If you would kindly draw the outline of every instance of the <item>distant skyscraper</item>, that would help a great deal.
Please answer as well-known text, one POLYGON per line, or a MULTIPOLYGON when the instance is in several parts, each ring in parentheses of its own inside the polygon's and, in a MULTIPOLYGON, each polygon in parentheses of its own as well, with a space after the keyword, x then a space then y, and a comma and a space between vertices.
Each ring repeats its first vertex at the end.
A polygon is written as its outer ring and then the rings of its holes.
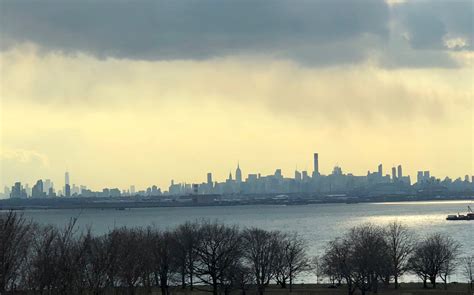
POLYGON ((420 184, 422 183, 424 178, 423 175, 423 171, 418 171, 417 174, 417 183, 420 184))
POLYGON ((229 176, 228 181, 232 181, 232 174, 233 173, 229 172, 229 176))
POLYGON ((295 170, 295 174, 294 179, 298 182, 300 182, 302 178, 302 177, 301 173, 297 170, 295 170))
POLYGON ((65 187, 65 195, 66 197, 70 197, 71 195, 71 189, 70 184, 66 184, 65 187))
POLYGON ((32 198, 42 198, 46 197, 46 193, 44 191, 43 181, 41 179, 36 182, 37 183, 33 186, 32 191, 32 198))
POLYGON ((396 167, 392 167, 392 181, 395 181, 397 177, 396 174, 396 167))
POLYGON ((65 184, 70 184, 69 173, 70 172, 65 172, 65 184))
POLYGON ((423 178, 425 181, 429 181, 430 179, 430 171, 424 171, 423 174, 423 178))
POLYGON ((274 176, 278 178, 282 178, 283 177, 282 174, 282 170, 280 169, 276 169, 274 175, 274 176))
POLYGON ((379 164, 378 167, 378 173, 381 178, 383 175, 383 168, 382 164, 379 164))
POLYGON ((307 181, 309 179, 308 172, 306 171, 302 171, 302 179, 303 181, 307 181))
POLYGON ((208 172, 210 173, 207 173, 207 183, 208 185, 212 185, 213 183, 212 177, 212 173, 208 172))
POLYGON ((318 157, 318 153, 314 153, 314 165, 313 170, 314 168, 313 174, 313 178, 314 176, 318 176, 320 175, 319 170, 319 164, 318 157))
POLYGON ((135 187, 136 186, 132 185, 130 187, 130 193, 133 197, 135 194, 135 187))
POLYGON ((397 172, 398 176, 399 177, 397 178, 401 180, 403 176, 402 171, 402 166, 400 165, 399 164, 397 168, 398 174, 397 172))
POLYGON ((239 163, 238 164, 235 174, 236 181, 240 183, 241 181, 242 183, 242 174, 239 163))
POLYGON ((10 198, 22 198, 26 199, 27 197, 26 191, 25 190, 21 184, 21 182, 15 182, 15 183, 11 190, 10 194, 10 198))

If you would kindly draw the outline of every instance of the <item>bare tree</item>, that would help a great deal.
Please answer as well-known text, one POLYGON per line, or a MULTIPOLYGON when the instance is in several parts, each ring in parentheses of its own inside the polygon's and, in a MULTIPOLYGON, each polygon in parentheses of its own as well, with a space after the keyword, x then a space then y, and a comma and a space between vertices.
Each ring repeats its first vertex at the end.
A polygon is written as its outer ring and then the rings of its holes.
POLYGON ((108 257, 109 253, 108 252, 109 248, 107 244, 107 236, 94 237, 89 230, 82 240, 85 250, 85 262, 83 272, 85 284, 86 284, 88 288, 95 295, 102 294, 105 290, 108 280, 107 274, 110 266, 108 257))
POLYGON ((85 263, 86 244, 78 242, 82 239, 82 235, 78 231, 76 226, 77 218, 71 218, 68 224, 63 229, 59 231, 55 242, 57 258, 55 261, 57 265, 56 266, 58 282, 57 287, 58 292, 62 294, 79 294, 84 284, 83 271, 85 263))
POLYGON ((253 273, 258 292, 261 295, 263 294, 271 279, 273 279, 277 273, 277 267, 279 252, 279 240, 282 235, 278 232, 272 232, 257 228, 251 228, 245 230, 242 235, 243 239, 244 257, 246 261, 253 273))
POLYGON ((461 245, 449 236, 444 236, 440 246, 441 248, 440 254, 441 254, 440 260, 442 261, 440 270, 439 275, 444 284, 444 289, 447 290, 448 284, 447 286, 449 276, 455 272, 457 266, 456 261, 460 252, 461 245))
POLYGON ((228 226, 215 222, 203 221, 200 227, 199 233, 201 237, 195 249, 195 253, 198 260, 194 268, 196 276, 201 282, 212 287, 212 294, 217 295, 225 280, 230 268, 234 266, 236 261, 240 259, 241 255, 241 238, 239 230, 236 226, 228 226))
POLYGON ((386 240, 388 247, 388 253, 390 257, 390 261, 391 265, 390 272, 394 279, 395 285, 395 289, 398 289, 399 285, 398 283, 399 277, 403 275, 408 269, 408 260, 410 256, 414 249, 414 241, 412 233, 402 224, 396 221, 394 221, 387 226, 386 231, 386 240))
POLYGON ((27 257, 32 238, 33 230, 33 226, 31 222, 27 222, 22 216, 12 211, 5 213, 0 213, 0 295, 8 289, 13 290, 22 277, 21 271, 27 261, 27 257))
POLYGON ((350 295, 354 294, 355 290, 354 277, 353 268, 351 264, 351 243, 345 239, 338 238, 334 240, 329 242, 325 253, 322 257, 322 265, 325 273, 333 284, 337 280, 339 286, 343 280, 346 282, 348 293, 350 295))
MULTIPOLYGON (((325 274, 325 271, 323 263, 323 257, 318 256, 314 256, 311 260, 311 266, 310 268, 316 277, 316 284, 319 284, 325 274)), ((331 281, 334 285, 335 280, 336 279, 331 280, 331 281)))
POLYGON ((295 233, 286 235, 280 234, 276 235, 278 245, 277 249, 276 274, 277 279, 283 288, 286 288, 286 282, 288 279, 290 290, 292 292, 293 283, 296 276, 302 272, 310 269, 310 263, 306 252, 307 246, 304 240, 295 233))
POLYGON ((435 233, 420 242, 416 245, 412 256, 409 260, 409 268, 422 279, 426 289, 427 285, 426 283, 428 279, 434 288, 436 288, 436 280, 438 276, 445 282, 445 288, 447 288, 447 278, 454 270, 454 261, 459 253, 460 245, 450 237, 446 235, 438 233, 435 233))
POLYGON ((58 272, 57 268, 59 255, 56 243, 59 233, 55 227, 47 226, 39 229, 32 242, 32 247, 29 260, 29 266, 27 270, 27 285, 31 290, 39 292, 41 294, 46 290, 50 293, 57 288, 58 272))
POLYGON ((160 287, 162 295, 169 295, 169 283, 171 275, 175 272, 176 267, 174 257, 174 251, 176 246, 176 242, 174 234, 168 231, 160 232, 158 230, 148 229, 150 234, 148 235, 150 243, 149 244, 149 254, 151 254, 152 268, 156 282, 160 287))
POLYGON ((188 222, 178 226, 174 232, 176 243, 176 249, 175 253, 178 267, 181 278, 181 284, 182 288, 186 288, 186 276, 187 276, 189 284, 191 291, 193 289, 194 266, 197 259, 195 249, 199 242, 199 224, 196 222, 188 222))
POLYGON ((238 262, 231 268, 228 276, 227 277, 231 280, 231 284, 232 288, 240 290, 242 295, 245 295, 250 286, 254 281, 254 277, 252 271, 249 267, 245 265, 241 262, 238 262))
POLYGON ((390 264, 388 254, 388 247, 384 236, 383 229, 377 226, 370 224, 365 224, 351 229, 348 238, 350 246, 350 264, 353 269, 354 277, 354 282, 363 295, 368 291, 378 292, 378 281, 387 275, 390 264))
POLYGON ((135 290, 143 275, 144 248, 142 243, 143 239, 141 237, 142 231, 137 229, 120 228, 122 229, 115 229, 114 232, 117 244, 117 257, 118 257, 116 265, 117 268, 116 273, 118 279, 122 286, 126 287, 131 295, 135 294, 135 290))
POLYGON ((461 260, 463 268, 463 273, 465 277, 468 281, 470 289, 472 290, 474 281, 474 256, 470 255, 472 256, 467 256, 462 258, 461 260))

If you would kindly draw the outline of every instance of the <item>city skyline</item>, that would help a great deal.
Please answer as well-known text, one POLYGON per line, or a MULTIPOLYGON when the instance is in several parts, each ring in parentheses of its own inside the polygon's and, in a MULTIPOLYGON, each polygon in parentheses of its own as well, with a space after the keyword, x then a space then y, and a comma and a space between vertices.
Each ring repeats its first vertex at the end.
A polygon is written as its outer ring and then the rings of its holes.
MULTIPOLYGON (((419 184, 420 182, 434 180, 438 179, 443 182, 450 181, 460 181, 474 184, 474 175, 467 174, 453 178, 432 174, 430 170, 418 170, 415 177, 405 172, 401 164, 385 167, 383 163, 378 164, 376 169, 370 170, 364 175, 358 175, 344 169, 339 165, 335 165, 330 173, 321 173, 319 163, 319 153, 313 153, 313 167, 308 170, 299 169, 296 167, 292 175, 286 174, 279 168, 275 168, 274 174, 263 174, 258 171, 243 172, 238 161, 235 170, 230 170, 227 178, 221 179, 217 179, 212 172, 207 172, 204 179, 197 181, 175 181, 176 178, 171 179, 169 187, 165 186, 157 186, 155 183, 149 184, 142 188, 133 184, 116 187, 103 186, 99 189, 90 187, 83 183, 70 183, 70 171, 64 172, 64 184, 55 188, 50 178, 42 178, 36 181, 36 183, 31 189, 28 183, 23 183, 18 186, 21 181, 17 180, 10 191, 7 185, 4 190, 4 198, 8 196, 11 191, 16 189, 20 197, 22 187, 29 197, 40 198, 55 196, 60 196, 69 197, 73 195, 81 195, 82 191, 101 191, 101 189, 113 189, 118 188, 118 193, 124 195, 133 195, 136 193, 144 195, 160 195, 163 193, 177 195, 193 192, 198 193, 214 193, 218 192, 219 194, 242 193, 241 191, 226 192, 224 187, 216 191, 212 190, 220 185, 230 184, 229 182, 236 184, 244 183, 274 175, 278 175, 284 179, 292 179, 300 183, 317 181, 319 183, 313 183, 314 186, 308 190, 312 191, 316 191, 320 190, 321 183, 317 180, 330 175, 337 175, 353 177, 366 177, 365 183, 375 182, 376 183, 392 183, 396 182, 405 183, 408 185, 419 184)), ((300 192, 301 187, 294 192, 300 192)), ((263 194, 268 191, 262 191, 263 194)))

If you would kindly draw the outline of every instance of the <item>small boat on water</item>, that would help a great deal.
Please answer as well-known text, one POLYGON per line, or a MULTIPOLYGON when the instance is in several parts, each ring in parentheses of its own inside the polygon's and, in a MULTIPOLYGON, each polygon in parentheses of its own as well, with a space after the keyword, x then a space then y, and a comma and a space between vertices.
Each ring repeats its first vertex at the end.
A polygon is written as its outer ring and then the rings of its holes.
POLYGON ((468 206, 468 213, 464 215, 462 214, 452 215, 448 215, 446 219, 447 220, 474 220, 474 214, 470 206, 468 206))

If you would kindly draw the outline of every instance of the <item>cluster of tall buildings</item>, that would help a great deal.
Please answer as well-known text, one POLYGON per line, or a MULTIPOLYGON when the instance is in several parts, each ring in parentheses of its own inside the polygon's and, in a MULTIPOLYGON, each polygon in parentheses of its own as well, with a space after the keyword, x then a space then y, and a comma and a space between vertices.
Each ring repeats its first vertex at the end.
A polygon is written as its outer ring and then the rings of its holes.
POLYGON ((41 179, 37 180, 35 184, 31 187, 27 184, 23 184, 20 182, 16 182, 10 189, 7 185, 4 189, 4 196, 12 198, 43 198, 64 197, 68 197, 77 196, 81 195, 83 191, 87 191, 86 187, 82 186, 70 185, 69 172, 65 172, 65 180, 64 185, 62 189, 56 190, 53 182, 49 179, 41 179))
POLYGON ((238 164, 233 178, 232 171, 224 182, 213 182, 212 172, 207 174, 207 181, 199 184, 177 183, 172 181, 167 193, 169 195, 208 194, 231 195, 266 194, 311 193, 325 195, 352 194, 357 195, 385 195, 429 193, 468 192, 474 192, 474 177, 466 175, 463 179, 459 178, 454 181, 447 177, 442 180, 431 176, 429 171, 418 171, 417 183, 413 184, 409 175, 404 175, 402 164, 391 168, 390 173, 384 174, 383 164, 379 164, 375 172, 368 171, 366 175, 358 176, 351 173, 344 173, 340 166, 335 166, 330 174, 326 175, 321 174, 319 168, 319 154, 314 152, 313 159, 313 172, 295 170, 293 177, 283 177, 281 169, 276 169, 273 175, 262 175, 258 173, 251 173, 243 180, 241 166, 238 164))
POLYGON ((454 180, 447 177, 442 180, 431 176, 429 171, 418 171, 416 183, 412 185, 410 175, 404 175, 402 166, 391 167, 390 173, 384 174, 383 164, 379 164, 375 172, 368 171, 366 175, 358 176, 348 173, 344 173, 340 166, 335 166, 330 174, 326 175, 321 174, 319 170, 319 153, 313 153, 313 172, 295 170, 293 177, 284 177, 280 168, 270 175, 262 175, 258 173, 250 173, 244 178, 239 162, 234 173, 230 172, 228 178, 223 182, 214 181, 212 173, 207 173, 207 181, 200 183, 176 183, 172 180, 167 192, 154 185, 142 190, 137 190, 133 184, 129 189, 123 190, 116 188, 105 188, 101 191, 93 191, 84 186, 70 185, 69 171, 65 173, 65 179, 63 189, 56 191, 53 184, 49 179, 37 181, 35 185, 30 189, 28 185, 23 186, 19 181, 10 188, 6 187, 4 193, 11 198, 24 198, 81 197, 114 197, 137 196, 151 197, 164 196, 180 196, 193 194, 208 195, 214 194, 223 195, 281 194, 296 193, 309 193, 325 195, 351 194, 360 195, 368 195, 407 194, 423 192, 435 193, 458 192, 474 192, 474 176, 461 178, 454 180))

